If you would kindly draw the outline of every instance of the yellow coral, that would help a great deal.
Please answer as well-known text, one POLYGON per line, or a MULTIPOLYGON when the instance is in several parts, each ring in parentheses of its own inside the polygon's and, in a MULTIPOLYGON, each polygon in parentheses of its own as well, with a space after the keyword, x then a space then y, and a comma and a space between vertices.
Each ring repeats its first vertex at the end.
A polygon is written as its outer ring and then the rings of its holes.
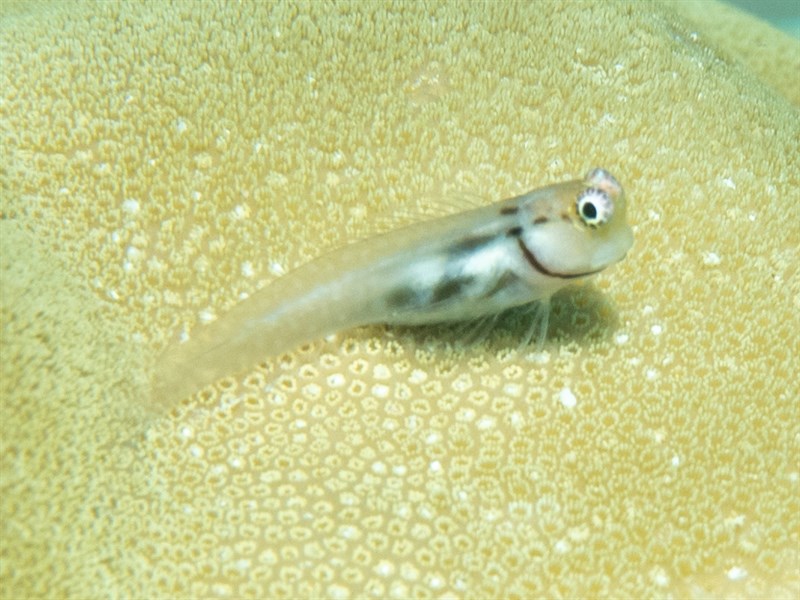
POLYGON ((0 593, 5 597, 45 596, 422 597, 665 595, 797 596, 798 590, 798 385, 794 373, 798 347, 800 237, 792 212, 800 200, 799 128, 796 110, 740 67, 723 61, 670 10, 657 5, 532 3, 456 6, 425 4, 185 4, 92 3, 6 12, 0 23, 0 121, 3 360, 0 593), (511 313, 485 343, 458 350, 447 330, 363 329, 321 340, 264 362, 240 380, 229 378, 163 417, 140 419, 149 364, 172 336, 230 308, 243 295, 326 249, 375 230, 376 214, 419 211, 431 195, 458 192, 494 199, 579 174, 597 163, 618 174, 630 197, 638 244, 623 263, 558 299, 546 353, 516 353, 521 314, 511 313))
POLYGON ((726 3, 709 0, 686 0, 674 3, 673 8, 698 30, 689 35, 696 40, 701 35, 706 38, 728 57, 740 61, 764 82, 778 91, 793 103, 796 107, 800 107, 800 51, 797 40, 762 21, 726 3))

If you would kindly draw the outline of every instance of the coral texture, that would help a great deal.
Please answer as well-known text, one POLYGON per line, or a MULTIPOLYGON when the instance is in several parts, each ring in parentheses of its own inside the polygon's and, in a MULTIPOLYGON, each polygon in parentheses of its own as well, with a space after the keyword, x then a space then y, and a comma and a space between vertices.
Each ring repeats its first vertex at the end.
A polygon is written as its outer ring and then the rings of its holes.
POLYGON ((800 230, 794 217, 800 198, 800 120, 794 107, 740 64, 725 60, 666 5, 629 3, 130 3, 16 4, 0 18, 0 218, 2 296, 0 596, 7 597, 406 597, 797 596, 800 535, 797 357, 800 353, 800 230), (267 357, 239 380, 231 377, 166 411, 150 405, 147 383, 154 359, 172 338, 216 316, 275 277, 335 246, 379 230, 386 215, 421 213, 441 199, 494 200, 581 174, 596 164, 612 171, 625 186, 637 242, 627 258, 586 285, 559 294, 545 351, 516 351, 522 313, 509 313, 485 341, 461 348, 448 328, 361 328, 317 341, 280 357, 267 357))
POLYGON ((786 97, 796 107, 800 107, 800 41, 760 20, 726 3, 709 0, 686 0, 673 3, 672 8, 696 28, 690 35, 695 38, 702 34, 721 53, 733 60, 740 61, 764 82, 786 97))

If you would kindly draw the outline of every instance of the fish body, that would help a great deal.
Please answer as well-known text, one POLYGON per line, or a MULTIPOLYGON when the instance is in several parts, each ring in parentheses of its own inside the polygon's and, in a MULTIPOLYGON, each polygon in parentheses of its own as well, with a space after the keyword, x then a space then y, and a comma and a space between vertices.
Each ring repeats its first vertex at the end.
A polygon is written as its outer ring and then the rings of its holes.
POLYGON ((555 184, 483 207, 401 228, 336 250, 302 266, 249 297, 213 323, 196 329, 189 341, 169 347, 157 364, 155 394, 176 400, 224 376, 234 374, 262 359, 339 330, 375 323, 413 325, 483 318, 516 306, 549 299, 553 293, 572 282, 589 277, 625 257, 634 239, 626 218, 625 197, 621 185, 604 169, 594 169, 583 179, 555 184))

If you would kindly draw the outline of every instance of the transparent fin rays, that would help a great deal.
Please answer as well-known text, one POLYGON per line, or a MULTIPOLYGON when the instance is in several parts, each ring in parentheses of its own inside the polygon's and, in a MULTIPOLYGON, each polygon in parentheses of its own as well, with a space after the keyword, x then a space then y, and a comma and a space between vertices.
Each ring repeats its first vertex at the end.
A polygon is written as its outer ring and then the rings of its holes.
MULTIPOLYGON (((527 327, 521 337, 516 349, 521 353, 529 349, 532 341, 536 351, 542 351, 547 338, 551 307, 550 298, 545 298, 521 307, 522 318, 527 322, 527 327)), ((500 319, 501 313, 497 313, 459 324, 455 327, 454 332, 458 339, 458 344, 465 347, 479 344, 486 341, 500 319)))

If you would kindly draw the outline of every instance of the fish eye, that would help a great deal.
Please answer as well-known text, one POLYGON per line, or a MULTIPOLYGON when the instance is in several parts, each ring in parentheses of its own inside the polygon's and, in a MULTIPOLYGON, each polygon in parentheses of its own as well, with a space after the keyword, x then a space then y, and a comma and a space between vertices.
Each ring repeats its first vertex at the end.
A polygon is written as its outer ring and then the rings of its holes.
POLYGON ((613 213, 613 202, 607 193, 600 189, 596 188, 587 188, 577 196, 576 207, 577 213, 585 225, 593 228, 605 224, 611 217, 613 213))

